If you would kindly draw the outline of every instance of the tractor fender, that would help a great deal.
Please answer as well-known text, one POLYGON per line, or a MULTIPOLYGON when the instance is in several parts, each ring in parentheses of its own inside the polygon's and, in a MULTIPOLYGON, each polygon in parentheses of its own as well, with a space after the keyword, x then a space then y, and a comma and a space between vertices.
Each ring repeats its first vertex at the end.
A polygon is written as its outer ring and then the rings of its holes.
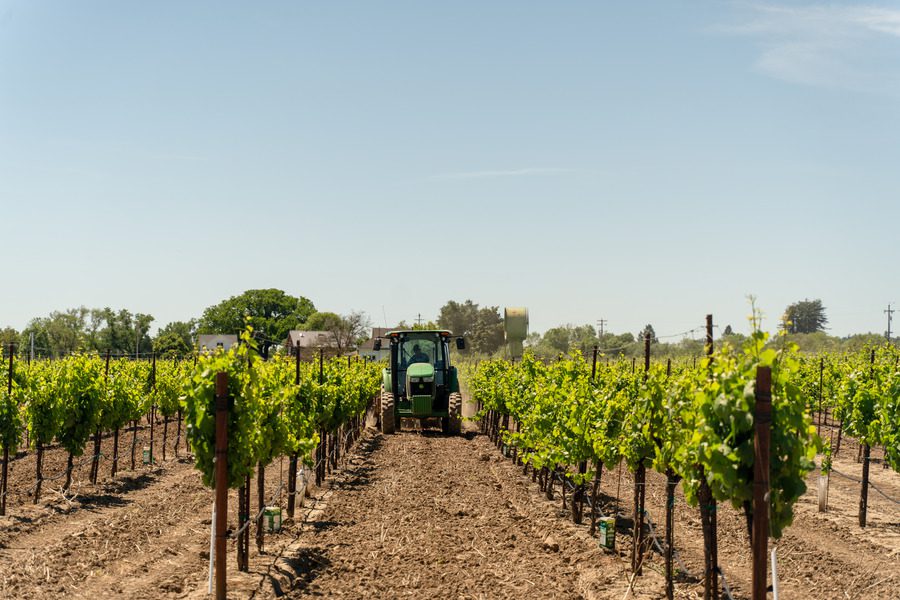
POLYGON ((450 382, 449 380, 450 388, 449 386, 450 393, 460 393, 460 387, 457 368, 455 366, 451 366, 450 369, 450 382))
POLYGON ((384 368, 382 372, 383 389, 389 392, 392 392, 392 387, 391 372, 390 368, 384 368))

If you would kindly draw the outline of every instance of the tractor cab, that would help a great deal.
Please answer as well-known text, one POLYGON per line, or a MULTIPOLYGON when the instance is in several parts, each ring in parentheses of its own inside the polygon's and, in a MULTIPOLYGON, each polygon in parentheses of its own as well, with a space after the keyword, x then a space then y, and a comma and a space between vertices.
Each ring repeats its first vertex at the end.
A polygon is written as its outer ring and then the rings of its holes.
MULTIPOLYGON (((389 332, 387 336, 391 350, 389 367, 383 370, 383 381, 381 422, 383 431, 388 434, 401 427, 401 418, 415 418, 419 419, 440 418, 443 431, 450 433, 459 433, 461 402, 457 372, 450 362, 450 352, 451 332, 444 330, 406 330, 389 332)), ((463 349, 465 345, 464 338, 456 338, 457 349, 463 349)), ((375 349, 381 348, 380 340, 376 340, 375 349)))

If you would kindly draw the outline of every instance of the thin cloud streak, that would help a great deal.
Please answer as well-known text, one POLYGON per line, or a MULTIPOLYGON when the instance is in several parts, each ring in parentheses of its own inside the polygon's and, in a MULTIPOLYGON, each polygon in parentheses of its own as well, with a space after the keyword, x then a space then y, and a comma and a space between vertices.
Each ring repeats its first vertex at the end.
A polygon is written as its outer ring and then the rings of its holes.
POLYGON ((577 171, 575 169, 563 168, 551 168, 527 168, 500 170, 487 170, 449 173, 434 175, 429 179, 440 180, 453 180, 476 179, 507 177, 516 177, 538 175, 572 173, 577 171))
POLYGON ((754 65, 756 70, 768 76, 792 83, 863 92, 900 96, 900 10, 873 6, 789 6, 766 4, 749 4, 752 15, 747 22, 734 26, 718 27, 719 32, 756 38, 760 41, 761 52, 754 65))

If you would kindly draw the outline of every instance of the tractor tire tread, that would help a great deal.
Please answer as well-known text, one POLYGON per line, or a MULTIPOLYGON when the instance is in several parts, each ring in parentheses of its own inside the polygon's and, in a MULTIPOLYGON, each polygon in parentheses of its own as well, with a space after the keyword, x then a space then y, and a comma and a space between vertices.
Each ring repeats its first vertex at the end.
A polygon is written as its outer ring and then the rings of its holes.
POLYGON ((449 395, 448 409, 449 415, 447 421, 446 433, 450 435, 460 435, 461 431, 462 414, 462 395, 458 392, 454 392, 449 395))
POLYGON ((382 389, 380 403, 380 420, 382 433, 387 435, 394 434, 396 430, 396 419, 394 397, 392 393, 382 389))

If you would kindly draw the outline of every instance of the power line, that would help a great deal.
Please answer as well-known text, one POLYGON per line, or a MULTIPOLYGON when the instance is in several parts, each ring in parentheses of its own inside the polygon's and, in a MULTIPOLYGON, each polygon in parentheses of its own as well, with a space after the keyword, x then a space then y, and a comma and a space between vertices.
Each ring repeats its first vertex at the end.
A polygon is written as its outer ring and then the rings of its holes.
POLYGON ((891 334, 892 314, 897 311, 893 309, 892 310, 890 302, 886 310, 882 312, 887 313, 887 327, 886 338, 890 343, 891 338, 891 334))

